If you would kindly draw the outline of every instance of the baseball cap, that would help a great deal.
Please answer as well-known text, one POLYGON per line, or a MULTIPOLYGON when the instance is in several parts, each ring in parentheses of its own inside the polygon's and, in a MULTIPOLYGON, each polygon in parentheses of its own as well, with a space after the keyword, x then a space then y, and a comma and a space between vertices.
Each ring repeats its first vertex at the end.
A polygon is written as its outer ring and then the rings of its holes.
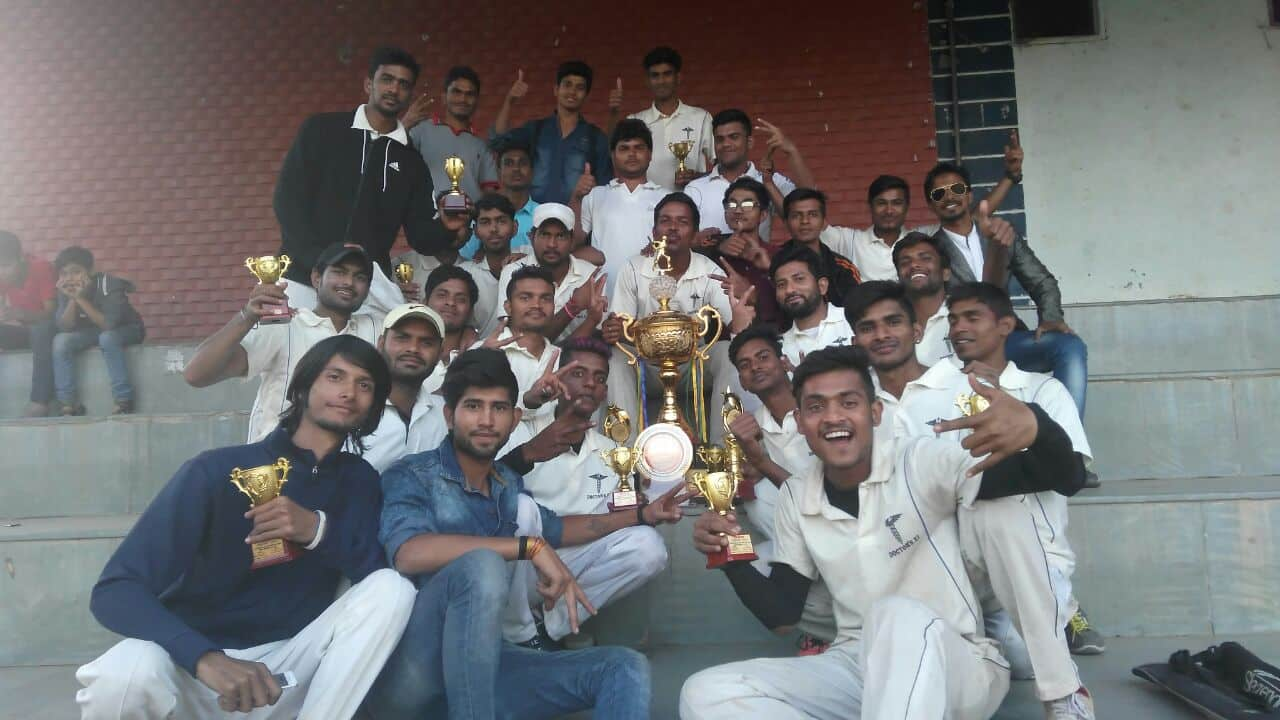
POLYGON ((547 220, 557 220, 567 229, 572 231, 575 226, 575 214, 568 206, 558 203, 542 203, 535 208, 533 214, 533 227, 538 230, 547 220))
POLYGON ((366 250, 359 244, 334 242, 327 246, 319 255, 314 265, 314 269, 322 271, 327 267, 343 260, 352 255, 356 256, 363 264, 366 272, 371 273, 373 264, 366 250))
POLYGON ((445 324, 439 314, 428 306, 416 303, 401 304, 389 311, 382 323, 383 331, 390 330, 405 319, 414 318, 425 319, 433 325, 442 339, 445 337, 445 324))

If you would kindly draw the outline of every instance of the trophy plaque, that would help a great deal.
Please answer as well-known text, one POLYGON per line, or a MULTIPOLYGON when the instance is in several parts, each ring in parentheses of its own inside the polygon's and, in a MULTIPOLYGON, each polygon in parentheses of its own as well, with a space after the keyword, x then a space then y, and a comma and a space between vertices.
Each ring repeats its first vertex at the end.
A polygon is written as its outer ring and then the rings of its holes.
MULTIPOLYGON (((274 284, 278 283, 291 264, 291 260, 287 254, 282 256, 268 255, 246 258, 245 265, 258 280, 260 284, 274 284)), ((286 307, 272 310, 270 314, 259 319, 259 324, 277 324, 288 323, 292 317, 292 312, 286 307)))
POLYGON ((634 508, 641 504, 639 494, 630 483, 640 455, 634 448, 622 444, 630 438, 630 419, 626 412, 614 405, 608 405, 604 426, 605 433, 618 445, 610 450, 601 451, 601 455, 605 462, 618 477, 619 482, 608 503, 610 511, 626 510, 634 508))
MULTIPOLYGON (((716 472, 696 471, 690 474, 690 484, 696 486, 713 510, 722 516, 727 515, 733 508, 733 502, 739 480, 726 471, 716 472)), ((719 568, 729 562, 741 560, 755 560, 758 556, 754 551, 750 535, 746 532, 734 535, 727 535, 728 545, 708 555, 707 569, 719 568)))
POLYGON ((444 160, 444 170, 451 184, 450 190, 444 195, 443 210, 452 213, 463 212, 467 210, 466 195, 461 192, 459 183, 464 173, 465 167, 463 160, 457 156, 450 156, 444 160))
MULTIPOLYGON (((249 498, 250 507, 256 507, 278 497, 285 483, 291 466, 287 459, 281 458, 274 463, 242 470, 238 466, 231 471, 230 480, 235 487, 249 498)), ((300 552, 296 545, 284 539, 274 539, 254 543, 251 547, 253 558, 251 569, 255 570, 290 561, 299 556, 300 552)))

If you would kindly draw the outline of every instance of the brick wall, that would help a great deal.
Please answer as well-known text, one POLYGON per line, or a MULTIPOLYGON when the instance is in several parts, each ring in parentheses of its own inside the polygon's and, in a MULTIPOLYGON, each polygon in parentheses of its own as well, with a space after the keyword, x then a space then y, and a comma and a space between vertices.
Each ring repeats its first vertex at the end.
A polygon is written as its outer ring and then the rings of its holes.
MULTIPOLYGON (((305 0, 187 2, 7 0, 0 9, 0 187, 0 226, 17 232, 29 249, 49 257, 69 243, 94 249, 101 268, 133 278, 140 288, 134 299, 146 317, 152 340, 201 338, 239 308, 253 282, 241 260, 279 247, 271 197, 277 169, 300 121, 312 112, 353 108, 363 100, 361 83, 370 49, 382 43, 401 44, 420 58, 430 93, 438 94, 441 74, 453 62, 472 64, 485 82, 476 125, 488 127, 518 67, 533 87, 513 120, 549 113, 555 65, 568 58, 583 57, 595 67, 598 89, 589 100, 588 117, 602 121, 608 86, 621 76, 633 111, 646 104, 640 58, 654 44, 672 44, 685 55, 684 99, 714 111, 734 104, 776 123, 797 140, 831 201, 833 222, 866 225, 865 187, 881 171, 904 175, 915 187, 935 157, 926 12, 922 2, 850 2, 824 13, 816 3, 793 6, 751 1, 692 10, 684 3, 644 3, 644 16, 618 17, 607 4, 565 0, 536 4, 305 0)), ((928 211, 917 201, 910 220, 926 221, 928 211)))

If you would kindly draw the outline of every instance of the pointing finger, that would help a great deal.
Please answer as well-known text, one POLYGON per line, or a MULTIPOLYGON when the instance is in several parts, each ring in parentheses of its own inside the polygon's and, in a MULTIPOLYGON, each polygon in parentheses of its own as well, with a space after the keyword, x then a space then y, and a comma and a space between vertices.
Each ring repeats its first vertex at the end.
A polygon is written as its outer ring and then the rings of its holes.
POLYGON ((1020 140, 1018 131, 1019 130, 1015 129, 1011 131, 1010 136, 1011 146, 1014 148, 1020 148, 1020 140))

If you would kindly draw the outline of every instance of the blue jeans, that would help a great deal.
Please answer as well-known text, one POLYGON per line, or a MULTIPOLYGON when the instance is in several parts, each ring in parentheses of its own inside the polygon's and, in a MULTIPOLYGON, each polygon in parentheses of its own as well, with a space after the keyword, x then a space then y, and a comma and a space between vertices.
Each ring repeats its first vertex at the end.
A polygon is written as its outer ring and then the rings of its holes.
POLYGON ((1005 350, 1007 359, 1025 371, 1050 373, 1064 385, 1071 396, 1083 421, 1085 411, 1088 365, 1087 345, 1076 335, 1054 332, 1045 332, 1037 343, 1034 331, 1015 330, 1007 339, 1005 350))
POLYGON ((398 645, 366 699, 365 708, 378 720, 422 720, 447 717, 451 720, 474 720, 551 718, 595 707, 594 719, 648 720, 651 689, 647 658, 627 648, 607 647, 550 653, 522 648, 502 641, 502 617, 506 608, 510 585, 509 565, 496 552, 476 549, 457 558, 421 584, 410 621, 398 645))
POLYGON ((11 350, 30 348, 32 352, 32 374, 30 402, 47 405, 54 397, 54 382, 51 358, 52 341, 55 331, 52 320, 45 320, 28 327, 24 326, 0 325, 0 350, 11 350))
POLYGON ((113 398, 117 400, 132 400, 133 388, 129 378, 125 350, 127 346, 141 342, 145 334, 142 325, 127 325, 104 331, 93 329, 80 329, 69 332, 59 332, 52 338, 52 359, 55 393, 60 402, 68 404, 75 403, 77 396, 75 365, 75 357, 81 350, 97 345, 101 347, 111 384, 113 398))

